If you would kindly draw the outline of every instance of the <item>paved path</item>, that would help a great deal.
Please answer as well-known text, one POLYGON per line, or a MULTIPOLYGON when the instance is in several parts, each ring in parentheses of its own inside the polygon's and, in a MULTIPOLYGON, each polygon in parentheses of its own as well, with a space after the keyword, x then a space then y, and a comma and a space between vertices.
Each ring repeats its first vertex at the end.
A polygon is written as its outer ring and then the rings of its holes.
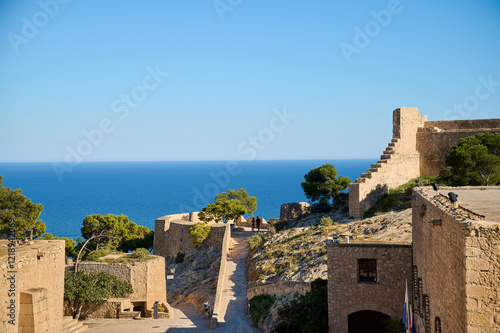
POLYGON ((175 319, 145 319, 141 320, 125 319, 92 319, 82 322, 89 325, 89 329, 84 333, 176 333, 181 332, 192 333, 196 332, 225 333, 262 333, 260 329, 251 326, 251 319, 247 318, 247 306, 246 291, 247 293, 246 258, 248 253, 248 249, 246 245, 246 240, 250 233, 233 233, 233 250, 230 251, 228 258, 221 313, 222 320, 217 329, 209 330, 209 320, 198 315, 194 307, 178 308, 174 308, 175 319))

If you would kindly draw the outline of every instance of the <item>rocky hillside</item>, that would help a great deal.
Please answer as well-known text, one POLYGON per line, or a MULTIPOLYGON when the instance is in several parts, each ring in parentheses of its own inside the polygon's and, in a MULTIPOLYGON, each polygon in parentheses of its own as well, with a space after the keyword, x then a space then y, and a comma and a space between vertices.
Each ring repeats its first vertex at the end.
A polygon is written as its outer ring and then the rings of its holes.
POLYGON ((355 242, 374 242, 411 243, 411 208, 398 212, 392 212, 362 220, 349 219, 346 215, 338 213, 310 215, 304 218, 289 221, 284 230, 267 235, 261 246, 254 249, 249 256, 248 267, 249 287, 270 283, 286 281, 297 281, 310 282, 318 278, 327 279, 326 254, 326 240, 334 235, 349 235, 356 234, 355 242), (325 221, 321 222, 323 217, 330 217, 332 221, 325 221))
POLYGON ((205 314, 203 303, 208 301, 212 307, 214 300, 220 264, 221 256, 220 246, 212 246, 192 250, 182 258, 177 258, 178 263, 172 260, 166 263, 167 272, 171 269, 175 269, 175 278, 171 280, 167 280, 167 300, 170 305, 177 306, 182 306, 188 303, 192 304, 201 316, 205 314))

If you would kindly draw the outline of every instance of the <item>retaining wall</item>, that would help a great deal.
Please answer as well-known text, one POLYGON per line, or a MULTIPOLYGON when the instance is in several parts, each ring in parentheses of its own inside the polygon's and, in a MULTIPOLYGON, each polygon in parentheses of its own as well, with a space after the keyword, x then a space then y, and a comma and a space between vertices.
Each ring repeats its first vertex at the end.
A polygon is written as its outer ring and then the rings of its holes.
POLYGON ((258 295, 265 295, 263 294, 273 295, 277 297, 281 297, 286 295, 296 290, 299 294, 303 295, 310 291, 311 291, 311 282, 291 282, 281 282, 258 286, 247 289, 247 299, 249 300, 258 295))
POLYGON ((213 307, 213 311, 210 323, 210 329, 216 328, 220 319, 219 316, 220 311, 222 302, 222 296, 224 289, 225 280, 226 272, 227 260, 231 238, 231 232, 230 225, 229 223, 225 225, 223 240, 222 243, 222 249, 220 265, 218 278, 215 299, 213 307))

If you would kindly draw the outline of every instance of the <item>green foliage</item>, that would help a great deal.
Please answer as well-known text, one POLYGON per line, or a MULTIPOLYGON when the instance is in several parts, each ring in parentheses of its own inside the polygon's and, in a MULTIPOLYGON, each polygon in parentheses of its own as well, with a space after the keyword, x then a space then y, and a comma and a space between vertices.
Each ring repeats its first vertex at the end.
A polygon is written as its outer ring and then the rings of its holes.
POLYGON ((193 242, 193 244, 197 247, 207 238, 211 231, 211 226, 209 225, 205 222, 199 222, 189 229, 189 234, 192 238, 193 242))
POLYGON ((38 229, 33 238, 37 238, 45 233, 46 226, 39 217, 43 209, 42 204, 35 204, 25 196, 22 193, 21 189, 11 190, 11 188, 3 186, 3 178, 0 174, 0 235, 11 236, 10 225, 13 221, 15 238, 18 239, 22 239, 25 235, 25 231, 31 230, 34 228, 38 229))
POLYGON ((132 252, 131 257, 137 259, 144 259, 150 257, 151 255, 148 249, 144 248, 138 248, 132 252))
POLYGON ((405 333, 405 326, 402 321, 398 318, 392 318, 384 320, 385 332, 386 333, 405 333))
POLYGON ((261 246, 265 240, 266 238, 266 236, 262 233, 258 233, 248 238, 247 243, 248 246, 250 250, 253 250, 261 246))
POLYGON ((86 259, 89 261, 98 261, 99 259, 100 258, 110 254, 111 251, 108 249, 104 248, 104 249, 95 250, 88 253, 86 259))
POLYGON ((65 275, 64 290, 64 299, 75 302, 78 306, 74 316, 78 319, 82 307, 84 302, 96 302, 105 300, 111 297, 125 297, 133 292, 132 286, 128 282, 119 280, 114 276, 104 272, 86 274, 82 272, 78 272, 76 273, 68 273, 65 275))
POLYGON ((228 191, 220 194, 216 195, 215 199, 215 203, 225 202, 231 200, 238 200, 245 208, 247 213, 252 214, 256 210, 257 206, 257 198, 254 196, 249 196, 245 188, 241 188, 238 190, 228 189, 228 191))
POLYGON ((337 171, 333 165, 328 163, 319 167, 312 169, 304 176, 305 180, 301 185, 307 198, 311 199, 313 202, 318 201, 321 203, 328 203, 330 199, 337 200, 341 192, 347 188, 351 181, 348 177, 341 176, 337 178, 337 171))
POLYGON ((276 221, 270 222, 271 226, 273 226, 274 227, 276 232, 278 232, 282 230, 286 229, 287 225, 288 227, 288 222, 284 220, 280 220, 276 221))
POLYGON ((331 217, 327 216, 323 216, 320 220, 320 224, 326 227, 328 227, 333 225, 333 219, 332 221, 331 217))
POLYGON ((390 189, 388 193, 383 195, 377 202, 377 203, 364 213, 363 217, 367 218, 391 211, 403 210, 411 207, 411 196, 413 187, 420 186, 429 186, 434 183, 438 183, 440 185, 445 185, 446 181, 439 177, 419 177, 419 178, 411 180, 395 189, 390 189))
POLYGON ((102 248, 107 248, 113 250, 120 250, 125 252, 136 249, 137 247, 152 248, 153 232, 146 227, 140 226, 133 222, 129 222, 128 216, 109 214, 104 216, 100 215, 89 215, 85 217, 81 230, 83 238, 88 239, 94 236, 101 235, 103 237, 97 237, 88 242, 87 247, 92 250, 102 248))
POLYGON ((480 133, 469 137, 460 139, 457 146, 452 148, 446 159, 446 164, 450 169, 451 174, 450 177, 455 185, 495 185, 500 182, 500 133, 480 133))
POLYGON ((82 239, 78 238, 76 241, 71 238, 54 236, 50 233, 46 233, 41 237, 38 239, 45 240, 64 240, 65 242, 65 256, 69 258, 76 258, 76 257, 78 253, 77 246, 77 242, 81 243, 82 239))
POLYGON ((178 264, 183 262, 184 261, 185 253, 182 253, 178 252, 175 259, 175 263, 178 264))
POLYGON ((271 308, 276 301, 276 297, 270 295, 264 294, 262 295, 258 295, 249 300, 249 312, 253 319, 253 326, 257 326, 264 321, 269 314, 271 308))
POLYGON ((311 283, 311 291, 293 300, 287 305, 283 306, 278 312, 280 319, 280 323, 276 328, 277 333, 293 332, 300 333, 317 333, 328 332, 328 309, 327 286, 327 280, 317 279, 311 283))
POLYGON ((201 210, 203 211, 198 214, 200 220, 208 222, 213 221, 218 222, 222 221, 225 223, 229 220, 235 219, 245 214, 254 212, 257 206, 257 198, 253 196, 249 196, 245 188, 241 188, 238 190, 234 190, 230 189, 226 192, 216 195, 215 202, 208 205, 201 210))

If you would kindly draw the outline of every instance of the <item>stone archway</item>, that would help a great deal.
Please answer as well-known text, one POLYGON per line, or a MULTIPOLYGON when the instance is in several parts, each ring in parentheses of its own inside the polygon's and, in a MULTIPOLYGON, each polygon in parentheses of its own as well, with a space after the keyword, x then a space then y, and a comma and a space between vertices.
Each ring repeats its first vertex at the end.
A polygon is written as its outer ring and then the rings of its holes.
POLYGON ((385 329, 384 320, 390 319, 391 317, 381 312, 369 310, 362 310, 360 311, 354 312, 348 315, 348 333, 384 333, 385 329))

